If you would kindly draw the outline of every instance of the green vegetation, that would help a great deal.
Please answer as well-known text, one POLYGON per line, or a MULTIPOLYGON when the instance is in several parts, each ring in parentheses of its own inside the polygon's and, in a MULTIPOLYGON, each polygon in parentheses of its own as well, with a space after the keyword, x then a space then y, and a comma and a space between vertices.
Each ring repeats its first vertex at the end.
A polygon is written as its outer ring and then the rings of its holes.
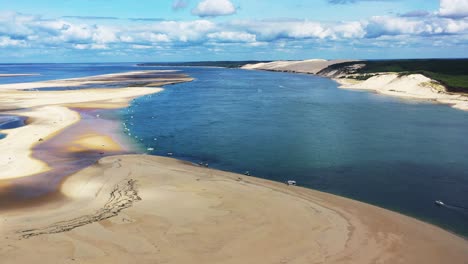
POLYGON ((378 74, 361 74, 357 75, 348 75, 343 78, 352 79, 359 80, 363 81, 368 79, 377 75, 378 74))
POLYGON ((354 73, 365 74, 366 79, 368 74, 384 72, 396 72, 405 75, 418 73, 435 80, 447 87, 447 91, 468 93, 468 59, 414 59, 412 60, 383 60, 355 62, 349 62, 333 65, 326 69, 341 69, 356 64, 364 64, 365 66, 355 71, 354 73))
POLYGON ((239 68, 247 64, 252 64, 266 62, 272 62, 270 61, 201 61, 199 62, 184 62, 162 63, 142 63, 137 65, 140 66, 203 66, 214 67, 235 68, 239 68))

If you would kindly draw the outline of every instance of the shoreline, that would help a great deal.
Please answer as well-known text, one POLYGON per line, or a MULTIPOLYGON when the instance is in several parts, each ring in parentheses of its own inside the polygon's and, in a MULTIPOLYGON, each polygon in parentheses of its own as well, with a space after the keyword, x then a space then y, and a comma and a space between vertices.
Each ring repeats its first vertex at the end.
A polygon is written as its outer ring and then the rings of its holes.
POLYGON ((40 76, 40 74, 37 74, 33 73, 31 74, 0 74, 0 78, 5 77, 20 77, 35 76, 40 76))
POLYGON ((394 212, 354 200, 301 187, 292 187, 277 182, 201 167, 171 158, 143 155, 108 156, 67 178, 61 186, 61 193, 68 199, 53 205, 47 204, 30 209, 27 215, 12 211, 2 214, 0 246, 5 263, 25 263, 40 255, 44 260, 65 262, 71 259, 88 263, 126 263, 130 260, 144 262, 156 259, 169 263, 185 263, 192 261, 203 263, 308 263, 321 260, 330 263, 374 263, 378 261, 392 263, 462 263, 468 256, 468 241, 440 228, 394 212), (264 251, 272 252, 266 259, 264 251))
MULTIPOLYGON (((127 263, 136 257, 143 262, 149 256, 171 262, 233 263, 246 262, 268 263, 290 261, 309 264, 311 259, 326 259, 328 263, 339 263, 348 258, 360 263, 373 263, 375 259, 399 261, 403 263, 439 263, 443 260, 462 261, 467 258, 468 241, 428 223, 374 206, 346 198, 299 187, 288 187, 280 183, 196 166, 182 161, 161 157, 142 155, 120 155, 101 158, 94 164, 61 179, 58 191, 31 207, 13 207, 3 212, 0 221, 0 252, 7 263, 28 263, 40 256, 48 262, 80 260, 89 263, 103 263, 111 260, 115 263, 127 263), (255 249, 258 245, 264 250, 274 250, 269 259, 255 249)), ((66 99, 72 94, 77 96, 90 90, 78 90, 71 92, 8 92, 10 103, 21 97, 21 103, 7 105, 10 109, 25 108, 30 112, 50 108, 60 112, 74 111, 72 107, 90 109, 112 109, 125 107, 132 98, 163 90, 154 88, 123 88, 119 89, 98 89, 91 98, 66 99), (32 99, 25 93, 44 94, 32 99), (53 94, 61 95, 50 99, 53 94)), ((108 143, 105 139, 109 131, 88 133, 76 132, 83 137, 64 147, 64 151, 81 153, 108 143)), ((57 131, 43 144, 64 143, 57 131)), ((76 122, 64 127, 60 132, 84 121, 80 117, 76 122)), ((32 122, 21 128, 33 131, 32 122)), ((36 177, 22 177, 18 180, 28 180, 36 177)), ((6 182, 0 180, 0 189, 6 182)), ((4 95, 0 102, 8 101, 4 95)))
POLYGON ((447 92, 445 87, 438 82, 421 74, 412 74, 404 76, 399 76, 398 73, 384 72, 378 74, 365 80, 360 80, 343 78, 336 70, 324 73, 320 73, 330 66, 344 62, 352 62, 345 60, 306 60, 304 61, 280 61, 269 63, 263 63, 243 66, 241 69, 252 70, 260 70, 278 72, 298 73, 309 74, 328 78, 338 83, 340 88, 344 89, 370 91, 389 96, 400 98, 409 98, 419 100, 423 100, 448 105, 456 109, 464 111, 468 111, 468 94, 455 93, 447 92))
MULTIPOLYGON (((160 92, 163 88, 145 87, 137 87, 113 89, 91 89, 60 91, 16 91, 20 89, 34 87, 35 84, 41 86, 44 82, 31 83, 8 84, 0 86, 0 101, 2 113, 26 116, 29 120, 26 126, 1 131, 6 137, 0 140, 0 145, 4 151, 0 156, 0 164, 4 169, 0 173, 0 181, 25 177, 51 170, 50 166, 41 161, 32 157, 32 149, 38 144, 46 141, 72 125, 80 121, 80 117, 77 112, 70 109, 71 107, 82 108, 114 109, 126 107, 133 98, 160 92)), ((137 71, 115 74, 111 74, 73 79, 73 85, 81 85, 92 80, 118 83, 132 81, 132 77, 135 76, 134 80, 141 81, 141 74, 149 74, 148 81, 154 81, 152 74, 167 73, 167 71, 137 71)), ((47 85, 61 84, 62 80, 57 81, 48 81, 47 85)), ((99 140, 95 141, 89 145, 98 144, 99 140)), ((185 81, 193 80, 186 76, 185 81)), ((180 75, 174 81, 180 81, 180 75)), ((168 76, 163 80, 168 83, 168 76)))
POLYGON ((388 96, 391 96, 399 98, 406 98, 427 101, 440 104, 448 105, 455 109, 464 111, 468 111, 468 96, 466 95, 446 92, 444 87, 435 81, 420 74, 413 74, 399 77, 397 73, 384 73, 364 81, 357 81, 352 79, 340 78, 331 78, 340 85, 339 88, 354 90, 371 91, 388 96))

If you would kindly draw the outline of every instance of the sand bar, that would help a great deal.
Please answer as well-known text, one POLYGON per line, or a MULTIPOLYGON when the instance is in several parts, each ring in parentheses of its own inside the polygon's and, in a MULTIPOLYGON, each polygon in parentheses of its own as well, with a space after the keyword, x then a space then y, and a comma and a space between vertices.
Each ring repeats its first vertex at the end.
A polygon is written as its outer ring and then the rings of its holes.
POLYGON ((41 74, 0 74, 0 78, 3 77, 20 77, 25 76, 23 77, 32 76, 38 76, 41 74))
MULTIPOLYGON (((7 110, 3 114, 11 114, 24 116, 28 118, 28 124, 22 127, 6 130, 0 130, 0 132, 8 136, 0 141, 0 147, 2 151, 0 155, 0 180, 24 177, 47 171, 51 169, 46 163, 32 157, 32 147, 50 138, 67 127, 79 121, 79 114, 67 107, 96 108, 119 108, 127 106, 129 101, 136 97, 161 92, 162 88, 139 87, 106 89, 92 89, 57 91, 22 91, 25 87, 32 88, 43 85, 43 82, 20 84, 11 84, 0 86, 0 110, 7 110)), ((166 71, 140 71, 72 79, 74 85, 81 85, 91 80, 100 80, 117 84, 123 81, 128 84, 133 81, 138 82, 142 80, 153 82, 163 74, 165 82, 169 82, 165 74, 173 73, 166 71)), ((97 135, 82 139, 82 145, 88 146, 96 143, 96 139, 105 138, 97 135)), ((47 85, 63 82, 61 81, 47 81, 47 85)), ((174 77, 176 82, 182 80, 180 74, 174 77)), ((190 81, 190 77, 182 77, 190 81)), ((117 145, 112 149, 118 149, 117 145)))
MULTIPOLYGON (((57 192, 44 202, 33 206, 4 208, 0 217, 0 254, 2 263, 33 263, 39 259, 45 263, 428 263, 464 263, 468 257, 468 244, 466 240, 436 227, 402 215, 355 201, 298 187, 289 187, 283 184, 205 168, 168 158, 140 155, 104 157, 97 163, 66 178, 57 192)), ((160 89, 143 87, 116 89, 93 89, 49 92, 8 90, 0 92, 0 105, 6 109, 28 108, 6 112, 29 117, 27 126, 9 130, 7 138, 0 141, 9 150, 0 154, 0 161, 6 162, 5 171, 1 176, 5 179, 29 175, 49 169, 47 164, 31 158, 31 148, 39 142, 38 136, 46 140, 79 120, 79 114, 67 107, 123 107, 131 98, 160 91, 160 89), (14 162, 5 158, 15 152, 14 162)), ((71 153, 104 145, 118 151, 119 145, 100 134, 84 133, 62 148, 71 153)))
POLYGON ((1 130, 2 133, 8 136, 0 141, 0 149, 2 150, 0 154, 0 179, 4 180, 7 179, 22 177, 33 174, 43 172, 50 169, 48 165, 41 161, 31 157, 33 147, 42 141, 46 140, 61 130, 79 121, 79 114, 63 106, 46 106, 20 112, 21 115, 28 117, 29 123, 25 126, 13 129, 1 130))
POLYGON ((464 263, 468 258, 468 241, 433 226, 399 214, 369 205, 336 196, 298 187, 289 187, 283 184, 195 166, 179 161, 161 157, 132 155, 108 157, 68 178, 63 184, 61 190, 68 199, 57 205, 46 205, 25 211, 15 210, 3 214, 0 223, 0 252, 3 263, 31 263, 39 258, 46 263, 282 263, 464 263))

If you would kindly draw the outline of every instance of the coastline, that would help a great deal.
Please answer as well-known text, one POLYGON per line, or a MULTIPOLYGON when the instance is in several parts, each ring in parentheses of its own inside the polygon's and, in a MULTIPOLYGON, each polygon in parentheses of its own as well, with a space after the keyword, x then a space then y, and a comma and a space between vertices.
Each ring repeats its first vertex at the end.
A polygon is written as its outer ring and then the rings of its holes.
MULTIPOLYGON (((385 95, 403 98, 410 98, 420 100, 431 101, 437 103, 449 105, 454 108, 459 110, 468 111, 468 95, 448 92, 445 87, 438 82, 421 74, 413 74, 401 76, 397 73, 387 72, 380 73, 365 80, 361 80, 345 78, 346 76, 341 74, 336 70, 332 70, 328 72, 321 72, 330 66, 344 62, 352 62, 344 60, 306 60, 304 61, 289 61, 287 62, 281 61, 269 63, 263 63, 243 66, 242 69, 251 70, 261 70, 281 72, 300 73, 311 74, 329 78, 340 84, 339 88, 370 91, 379 93, 385 95)), ((355 74, 358 78, 360 76, 355 74)))
MULTIPOLYGON (((0 166, 5 169, 0 172, 0 180, 5 180, 29 176, 51 170, 48 165, 32 156, 32 148, 56 135, 66 128, 80 121, 80 115, 69 108, 84 108, 114 109, 125 107, 133 99, 140 96, 161 92, 163 88, 147 87, 137 87, 113 89, 106 88, 59 91, 17 91, 23 89, 29 89, 35 85, 42 87, 44 82, 32 83, 8 84, 0 86, 0 104, 4 114, 22 115, 26 117, 28 125, 18 128, 0 131, 7 137, 0 141, 0 145, 4 151, 0 156, 0 166)), ((134 75, 136 81, 141 81, 141 74, 155 74, 168 71, 138 71, 118 74, 113 74, 73 79, 72 85, 77 86, 87 83, 91 80, 110 82, 120 83, 124 81, 128 85, 134 75)), ((63 80, 48 81, 46 85, 62 85, 63 80)), ((89 145, 99 144, 102 138, 89 145)), ((153 82, 154 78, 150 75, 148 80, 153 82)), ((176 82, 180 81, 181 77, 177 75, 176 82)), ((164 81, 169 82, 170 78, 165 77, 164 81)), ((184 77, 187 82, 192 78, 184 77)))
MULTIPOLYGON (((49 262, 66 262, 78 260, 88 263, 127 263, 137 258, 140 262, 159 260, 174 263, 196 261, 206 263, 232 263, 247 262, 266 263, 281 262, 308 263, 312 260, 322 259, 330 263, 372 263, 376 260, 405 263, 438 263, 449 260, 456 264, 467 258, 467 241, 437 227, 400 214, 345 198, 298 187, 288 187, 283 184, 232 173, 203 168, 168 158, 139 155, 101 157, 97 163, 62 179, 59 190, 60 198, 52 197, 45 203, 26 208, 10 208, 2 213, 0 251, 6 263, 29 263, 39 256, 49 262), (276 252, 265 260, 265 250, 276 252)), ((0 99, 8 109, 31 108, 25 111, 41 111, 45 108, 68 113, 76 111, 69 108, 124 108, 132 98, 162 90, 155 88, 122 88, 118 89, 91 89, 71 91, 12 92, 0 99), (83 93, 87 94, 81 98, 76 97, 83 93)), ((83 136, 74 146, 63 146, 66 151, 83 152, 103 144, 107 146, 106 135, 98 131, 93 134, 79 134, 83 136)), ((48 144, 62 131, 81 121, 79 117, 76 121, 50 134, 43 143, 48 144)), ((32 120, 24 128, 36 134, 37 127, 31 126, 36 120, 32 120)), ((8 110, 18 115, 24 110, 8 110)), ((112 150, 119 150, 111 142, 112 150)), ((46 119, 53 124, 61 122, 46 119)))
POLYGON ((309 263, 313 260, 331 263, 373 263, 377 261, 392 263, 463 263, 468 256, 468 242, 439 228, 406 216, 353 200, 300 187, 290 187, 280 183, 201 167, 169 158, 142 155, 107 156, 95 164, 69 177, 61 186, 61 193, 68 199, 52 207, 45 205, 32 208, 27 215, 12 211, 2 214, 0 246, 4 263, 27 263, 38 257, 46 261, 101 263, 127 263, 134 260, 143 263, 159 260, 168 263, 185 263, 189 262, 206 263, 309 263))
POLYGON ((432 102, 449 105, 454 108, 459 110, 468 111, 468 96, 446 92, 444 87, 435 81, 420 74, 413 74, 405 76, 399 76, 395 73, 384 73, 370 78, 364 81, 357 81, 352 79, 340 78, 331 78, 340 84, 339 88, 371 91, 390 96, 430 101, 432 102))

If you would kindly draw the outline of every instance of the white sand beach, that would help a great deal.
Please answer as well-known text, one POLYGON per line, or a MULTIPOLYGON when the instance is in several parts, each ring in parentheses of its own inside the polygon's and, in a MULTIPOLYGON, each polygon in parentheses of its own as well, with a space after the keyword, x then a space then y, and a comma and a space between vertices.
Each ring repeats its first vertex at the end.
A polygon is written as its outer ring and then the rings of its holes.
MULTIPOLYGON (((14 129, 0 130, 0 132, 8 136, 0 141, 0 147, 2 151, 0 155, 0 165, 2 169, 0 173, 0 180, 24 177, 50 170, 49 166, 43 162, 32 157, 31 149, 36 145, 47 140, 67 127, 79 121, 80 115, 68 107, 91 108, 119 108, 127 106, 128 102, 136 97, 161 92, 163 88, 137 87, 113 89, 109 88, 56 91, 22 91, 20 90, 38 88, 44 86, 44 82, 31 82, 33 83, 11 84, 0 86, 0 109, 7 110, 3 114, 11 114, 24 116, 28 118, 28 125, 14 129)), ((123 77, 127 82, 132 76, 149 73, 158 73, 162 71, 138 72, 104 75, 73 79, 73 85, 78 86, 91 80, 106 78, 106 81, 120 82, 123 77)), ((61 84, 63 80, 45 82, 48 86, 61 84)), ((188 82, 191 78, 185 78, 188 82)), ((176 81, 182 78, 177 77, 176 81)))
POLYGON ((333 60, 313 59, 308 60, 300 61, 276 61, 268 63, 248 64, 243 66, 242 69, 253 70, 283 71, 299 73, 316 74, 329 66, 340 63, 347 62, 353 60, 333 60))
POLYGON ((413 74, 404 76, 400 76, 395 73, 384 73, 370 78, 364 81, 358 81, 351 79, 343 79, 337 78, 333 79, 341 84, 340 88, 375 91, 379 93, 392 96, 417 99, 426 100, 449 105, 457 109, 468 111, 468 96, 461 94, 450 93, 446 91, 444 87, 435 81, 420 74, 413 74))
MULTIPOLYGON (((456 109, 468 111, 468 98, 467 94, 453 93, 446 91, 445 87, 438 83, 438 82, 420 74, 415 74, 400 76, 396 73, 381 73, 366 80, 361 81, 354 79, 348 79, 344 76, 336 75, 336 71, 333 71, 320 75, 332 78, 340 84, 340 88, 374 91, 386 95, 424 100, 450 105, 456 109)), ((243 69, 254 70, 283 71, 297 73, 317 74, 328 67, 335 64, 351 61, 352 60, 330 60, 312 59, 301 61, 278 61, 267 63, 249 64, 242 67, 243 69)))
MULTIPOLYGON (((0 208, 0 255, 2 264, 16 264, 40 262, 47 263, 281 263, 463 263, 468 259, 468 241, 432 225, 377 207, 329 194, 237 174, 200 167, 173 159, 144 155, 121 155, 101 158, 97 163, 66 177, 52 195, 39 202, 17 207, 0 208)), ((21 91, 14 89, 0 90, 0 105, 10 114, 28 116, 26 126, 0 131, 8 136, 0 141, 1 153, 0 189, 19 177, 33 177, 38 173, 51 169, 45 162, 31 157, 33 146, 49 140, 71 125, 81 121, 79 114, 70 108, 109 108, 124 107, 133 97, 160 92, 160 88, 129 87, 118 89, 92 89, 61 91, 21 91)), ((63 150, 73 152, 104 145, 118 151, 119 145, 104 134, 83 134, 70 143, 63 145, 63 150)))
POLYGON ((31 263, 38 259, 46 263, 247 263, 461 263, 468 259, 468 241, 433 226, 405 216, 359 202, 307 189, 221 171, 200 167, 168 158, 149 156, 130 155, 108 157, 68 178, 62 185, 60 192, 67 198, 61 201, 50 201, 44 205, 29 209, 26 214, 23 209, 2 213, 0 224, 0 252, 3 263, 31 263))

